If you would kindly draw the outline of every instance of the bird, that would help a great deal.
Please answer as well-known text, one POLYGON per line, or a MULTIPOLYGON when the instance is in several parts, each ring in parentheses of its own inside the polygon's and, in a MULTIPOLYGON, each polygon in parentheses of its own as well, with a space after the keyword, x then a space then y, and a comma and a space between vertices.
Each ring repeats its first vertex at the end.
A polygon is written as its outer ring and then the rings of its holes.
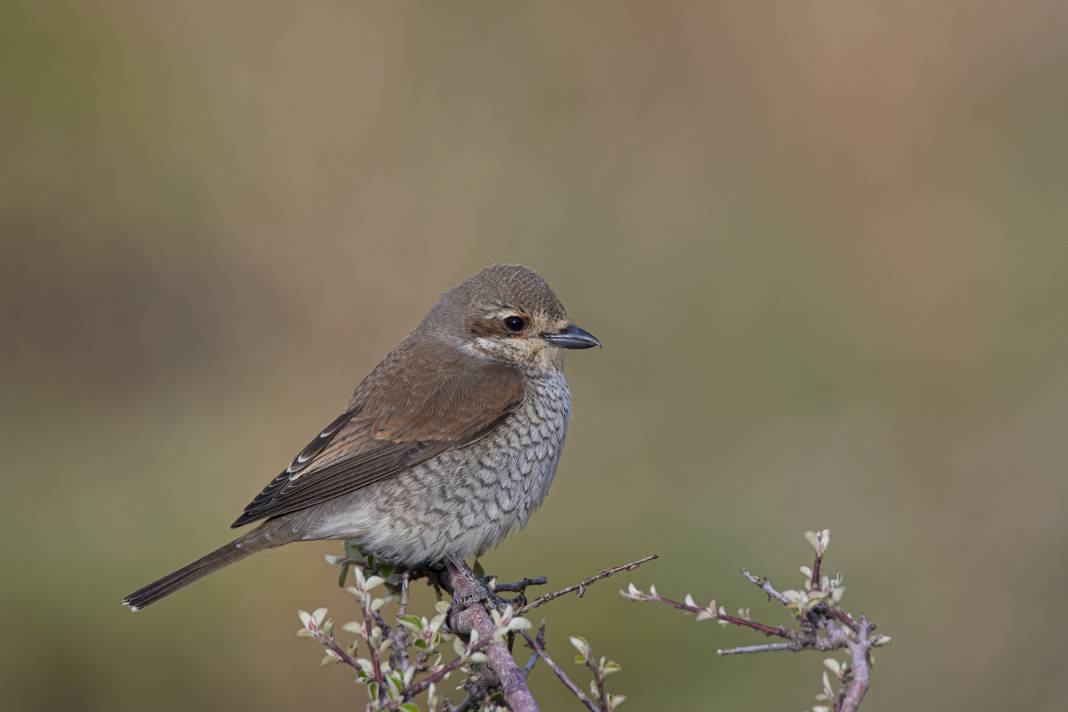
POLYGON ((412 567, 464 560, 484 553, 526 523, 545 498, 556 473, 572 408, 569 388, 562 371, 564 350, 601 347, 599 339, 570 321, 564 307, 545 279, 526 266, 496 263, 478 272, 442 295, 418 326, 378 363, 358 385, 344 407, 244 509, 231 528, 261 523, 222 547, 124 597, 123 604, 137 612, 187 585, 258 552, 300 541, 351 540, 364 552, 399 566, 412 567))

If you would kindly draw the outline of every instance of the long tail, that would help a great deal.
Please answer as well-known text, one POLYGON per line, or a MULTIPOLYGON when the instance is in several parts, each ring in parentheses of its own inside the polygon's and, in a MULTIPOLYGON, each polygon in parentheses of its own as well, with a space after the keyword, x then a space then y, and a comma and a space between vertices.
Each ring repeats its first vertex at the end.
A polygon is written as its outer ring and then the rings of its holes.
POLYGON ((191 563, 139 589, 123 598, 123 604, 133 611, 137 611, 218 570, 237 562, 254 553, 282 542, 273 543, 263 536, 261 530, 253 530, 191 563))

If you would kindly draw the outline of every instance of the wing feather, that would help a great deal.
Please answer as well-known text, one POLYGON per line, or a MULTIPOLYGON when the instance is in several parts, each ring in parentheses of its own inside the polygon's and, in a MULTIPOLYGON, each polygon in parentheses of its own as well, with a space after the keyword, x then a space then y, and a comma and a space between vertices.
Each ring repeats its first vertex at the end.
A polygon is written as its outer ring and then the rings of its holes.
POLYGON ((398 474, 448 450, 464 447, 484 437, 513 412, 523 398, 524 380, 519 371, 501 364, 478 360, 447 345, 414 344, 406 341, 392 353, 360 384, 343 413, 334 420, 295 457, 289 466, 255 497, 231 526, 236 527, 261 519, 276 517, 310 507, 398 474))

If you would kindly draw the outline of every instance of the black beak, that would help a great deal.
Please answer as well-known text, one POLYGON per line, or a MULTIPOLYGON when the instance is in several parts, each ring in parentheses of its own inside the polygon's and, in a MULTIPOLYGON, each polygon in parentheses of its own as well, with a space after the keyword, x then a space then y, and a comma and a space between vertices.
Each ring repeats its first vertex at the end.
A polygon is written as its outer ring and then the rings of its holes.
POLYGON ((593 335, 578 326, 570 325, 559 332, 545 332, 540 335, 546 341, 561 348, 572 349, 583 349, 602 346, 601 342, 593 335))

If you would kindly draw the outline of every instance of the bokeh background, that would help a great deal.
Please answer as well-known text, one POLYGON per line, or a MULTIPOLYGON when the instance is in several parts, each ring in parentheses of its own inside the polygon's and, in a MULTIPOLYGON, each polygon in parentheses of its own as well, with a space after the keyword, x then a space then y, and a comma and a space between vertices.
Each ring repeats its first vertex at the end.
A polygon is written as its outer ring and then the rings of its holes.
MULTIPOLYGON (((847 572, 847 604, 873 617, 895 642, 881 653, 866 710, 1063 710, 1068 463, 1068 200, 1068 51, 1065 3, 554 3, 12 2, 0 6, 0 436, 3 454, 0 703, 7 710, 363 709, 361 695, 342 668, 319 669, 317 646, 294 637, 297 609, 326 605, 343 621, 351 607, 321 558, 334 544, 294 546, 254 558, 135 617, 118 605, 121 595, 224 541, 233 516, 341 406, 353 386, 448 287, 492 261, 519 261, 540 270, 605 349, 568 358, 576 412, 556 486, 538 517, 484 560, 501 577, 546 574, 558 585, 654 551, 662 560, 548 609, 550 650, 569 661, 568 635, 581 634, 625 666, 613 681, 631 709, 803 709, 819 689, 819 657, 715 658, 714 649, 754 638, 617 596, 628 580, 782 618, 736 575, 743 565, 794 586, 810 554, 802 530, 832 528, 831 569, 847 572)), ((578 709, 545 668, 532 678, 546 710, 578 709)))

